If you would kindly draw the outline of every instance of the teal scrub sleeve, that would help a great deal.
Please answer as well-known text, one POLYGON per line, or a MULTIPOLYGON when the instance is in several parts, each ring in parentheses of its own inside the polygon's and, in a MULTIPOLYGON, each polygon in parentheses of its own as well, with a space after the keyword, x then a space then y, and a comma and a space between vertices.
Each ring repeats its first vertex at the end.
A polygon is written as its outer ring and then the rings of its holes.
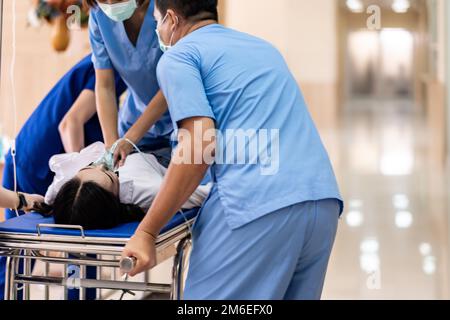
POLYGON ((167 52, 161 59, 157 69, 157 74, 160 87, 167 100, 171 117, 175 128, 178 128, 178 123, 183 120, 195 117, 207 117, 216 120, 205 91, 201 74, 199 69, 200 67, 199 58, 191 53, 174 52, 167 52))
POLYGON ((105 46, 103 37, 98 26, 96 17, 95 12, 91 12, 89 20, 89 37, 92 50, 92 60, 95 69, 112 69, 113 67, 109 55, 105 46))

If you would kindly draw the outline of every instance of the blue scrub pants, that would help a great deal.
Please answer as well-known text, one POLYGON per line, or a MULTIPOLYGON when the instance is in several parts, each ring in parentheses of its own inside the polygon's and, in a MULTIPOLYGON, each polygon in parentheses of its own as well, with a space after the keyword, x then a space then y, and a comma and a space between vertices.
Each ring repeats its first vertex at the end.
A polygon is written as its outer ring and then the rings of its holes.
POLYGON ((226 215, 216 192, 213 193, 205 204, 193 228, 193 250, 191 254, 190 263, 184 298, 188 300, 317 300, 321 298, 326 272, 337 229, 340 212, 340 202, 333 199, 301 203, 272 213, 235 230, 231 229, 225 219, 226 215))

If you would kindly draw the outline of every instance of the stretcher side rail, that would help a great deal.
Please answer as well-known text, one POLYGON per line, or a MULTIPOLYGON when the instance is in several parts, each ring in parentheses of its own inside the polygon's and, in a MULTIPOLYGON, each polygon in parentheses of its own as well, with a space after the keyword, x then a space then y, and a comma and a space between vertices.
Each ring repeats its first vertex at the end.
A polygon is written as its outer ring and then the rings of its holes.
MULTIPOLYGON (((65 291, 64 297, 67 298, 67 288, 74 288, 72 281, 66 277, 49 277, 47 273, 43 276, 32 275, 31 261, 44 261, 47 270, 49 264, 62 264, 66 271, 69 265, 78 265, 82 271, 75 287, 80 289, 80 299, 84 299, 86 295, 86 289, 95 288, 98 296, 99 289, 142 291, 152 293, 170 293, 171 299, 179 299, 182 295, 184 266, 186 262, 186 253, 190 248, 190 230, 195 220, 195 216, 189 220, 185 220, 171 229, 167 229, 158 238, 156 243, 157 255, 166 259, 174 257, 171 284, 157 284, 145 282, 135 282, 103 280, 97 273, 97 279, 86 279, 86 267, 96 267, 100 269, 104 267, 119 268, 120 264, 120 256, 124 247, 131 236, 125 238, 122 233, 120 237, 88 236, 81 226, 64 226, 46 223, 37 223, 35 232, 19 232, 15 230, 9 233, 6 227, 0 230, 0 255, 7 257, 5 284, 5 300, 16 299, 20 284, 24 289, 24 299, 29 299, 30 285, 35 284, 45 285, 45 298, 48 299, 50 286, 62 286, 65 291), (63 228, 79 231, 79 235, 66 235, 47 233, 49 228, 53 230, 63 228), (58 252, 62 254, 58 257, 46 256, 43 252, 58 252), (19 272, 18 264, 24 260, 24 270, 19 272)), ((166 260, 157 260, 161 262, 166 260)))

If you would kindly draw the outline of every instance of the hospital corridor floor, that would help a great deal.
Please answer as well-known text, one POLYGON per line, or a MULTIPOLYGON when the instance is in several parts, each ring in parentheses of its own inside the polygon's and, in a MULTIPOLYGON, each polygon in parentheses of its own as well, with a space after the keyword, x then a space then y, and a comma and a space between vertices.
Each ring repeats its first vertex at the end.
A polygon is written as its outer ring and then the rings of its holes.
POLYGON ((334 163, 343 195, 346 200, 346 210, 340 222, 338 234, 329 267, 323 299, 450 299, 449 284, 449 173, 440 162, 439 139, 431 129, 434 125, 427 122, 424 110, 409 101, 370 101, 358 100, 347 104, 337 125, 340 129, 324 133, 323 137, 334 163))

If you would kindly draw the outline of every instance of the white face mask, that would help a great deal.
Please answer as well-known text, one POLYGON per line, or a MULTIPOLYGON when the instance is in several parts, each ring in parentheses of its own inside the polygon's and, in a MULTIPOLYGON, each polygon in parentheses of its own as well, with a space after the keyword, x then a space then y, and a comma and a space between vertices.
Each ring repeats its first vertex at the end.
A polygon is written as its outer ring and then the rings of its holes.
POLYGON ((97 2, 100 8, 108 17, 114 21, 118 22, 122 22, 129 19, 133 15, 136 10, 138 6, 137 5, 136 0, 128 0, 128 1, 112 4, 108 4, 97 2))
MULTIPOLYGON (((164 43, 160 35, 158 28, 155 31, 157 35, 159 43, 160 48, 163 53, 167 52, 169 50, 173 47, 172 44, 172 42, 175 30, 172 34, 170 40, 170 44, 168 45, 164 44, 164 43)), ((162 19, 161 25, 164 24, 164 23, 168 16, 168 14, 166 14, 166 15, 163 20, 162 19)), ((177 18, 178 20, 178 17, 177 18)))

